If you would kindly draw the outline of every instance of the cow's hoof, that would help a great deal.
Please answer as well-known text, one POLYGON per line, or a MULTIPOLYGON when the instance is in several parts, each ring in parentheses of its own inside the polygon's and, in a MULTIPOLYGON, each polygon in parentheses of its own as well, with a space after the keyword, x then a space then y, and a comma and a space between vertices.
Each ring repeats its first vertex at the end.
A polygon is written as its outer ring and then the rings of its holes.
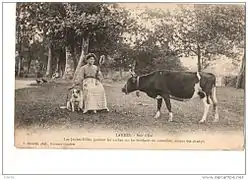
POLYGON ((158 119, 160 116, 160 112, 158 111, 154 117, 156 119, 158 119))
POLYGON ((171 122, 173 121, 173 115, 170 111, 169 116, 169 117, 168 121, 171 122))

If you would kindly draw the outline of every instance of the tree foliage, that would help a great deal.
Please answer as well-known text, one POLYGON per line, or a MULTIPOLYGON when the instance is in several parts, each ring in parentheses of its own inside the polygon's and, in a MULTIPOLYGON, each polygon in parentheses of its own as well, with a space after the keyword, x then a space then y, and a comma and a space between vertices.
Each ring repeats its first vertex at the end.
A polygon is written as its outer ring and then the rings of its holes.
POLYGON ((244 7, 236 5, 196 5, 192 8, 181 7, 181 13, 176 15, 176 20, 175 29, 178 29, 175 33, 174 38, 176 45, 181 48, 186 56, 192 55, 196 55, 198 58, 198 71, 207 67, 214 56, 222 54, 223 55, 234 58, 237 54, 235 50, 239 45, 244 43, 244 35, 245 31, 244 20, 244 7))
POLYGON ((158 69, 171 69, 182 70, 183 68, 179 58, 183 56, 198 56, 198 69, 199 71, 209 66, 216 55, 224 55, 233 58, 237 55, 244 46, 245 27, 244 14, 244 6, 236 5, 196 5, 192 6, 183 5, 175 12, 158 9, 147 9, 142 13, 136 16, 132 16, 133 12, 122 7, 115 3, 94 3, 58 2, 54 3, 46 2, 31 2, 29 3, 17 3, 16 12, 16 40, 16 49, 18 53, 17 64, 21 67, 24 60, 40 59, 47 67, 47 74, 63 69, 64 73, 73 76, 75 70, 83 64, 84 56, 89 52, 94 52, 99 58, 103 53, 107 57, 105 63, 106 67, 117 70, 128 68, 130 64, 136 64, 136 69, 137 73, 146 73, 158 69))

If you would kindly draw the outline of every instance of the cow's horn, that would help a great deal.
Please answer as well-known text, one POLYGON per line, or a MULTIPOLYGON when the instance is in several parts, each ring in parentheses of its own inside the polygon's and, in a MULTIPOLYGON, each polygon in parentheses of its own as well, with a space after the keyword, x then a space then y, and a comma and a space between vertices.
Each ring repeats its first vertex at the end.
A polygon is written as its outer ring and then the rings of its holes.
POLYGON ((129 72, 130 72, 132 76, 135 76, 135 72, 130 69, 129 68, 129 72))

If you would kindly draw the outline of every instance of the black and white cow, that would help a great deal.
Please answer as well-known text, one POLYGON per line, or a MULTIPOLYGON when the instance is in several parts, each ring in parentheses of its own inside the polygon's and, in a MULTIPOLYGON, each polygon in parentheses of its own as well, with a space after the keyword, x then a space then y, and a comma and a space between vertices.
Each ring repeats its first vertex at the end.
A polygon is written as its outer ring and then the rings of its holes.
POLYGON ((146 75, 138 76, 132 71, 132 77, 128 79, 121 91, 127 94, 136 91, 141 91, 147 94, 149 97, 157 99, 157 112, 154 118, 159 118, 162 104, 163 98, 169 112, 169 121, 173 121, 173 116, 171 108, 171 104, 170 99, 173 99, 181 101, 186 101, 197 97, 201 99, 204 105, 204 113, 201 120, 198 122, 202 123, 206 120, 210 105, 213 104, 213 110, 215 114, 214 122, 218 121, 219 117, 217 106, 216 89, 216 78, 213 74, 209 73, 201 72, 188 72, 166 71, 156 71, 146 75))

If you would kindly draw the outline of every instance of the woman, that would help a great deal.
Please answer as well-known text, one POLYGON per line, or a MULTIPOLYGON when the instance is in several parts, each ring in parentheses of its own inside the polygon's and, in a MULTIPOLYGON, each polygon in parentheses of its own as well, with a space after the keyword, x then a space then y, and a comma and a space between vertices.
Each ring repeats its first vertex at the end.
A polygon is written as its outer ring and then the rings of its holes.
POLYGON ((103 78, 102 74, 98 66, 94 65, 95 60, 97 59, 95 54, 91 53, 87 55, 85 59, 87 64, 83 66, 79 69, 79 72, 75 83, 81 85, 82 93, 82 99, 80 103, 81 109, 83 106, 83 113, 85 113, 92 109, 95 114, 98 110, 105 110, 109 111, 108 107, 107 109, 107 104, 105 92, 104 88, 101 82, 103 78))

